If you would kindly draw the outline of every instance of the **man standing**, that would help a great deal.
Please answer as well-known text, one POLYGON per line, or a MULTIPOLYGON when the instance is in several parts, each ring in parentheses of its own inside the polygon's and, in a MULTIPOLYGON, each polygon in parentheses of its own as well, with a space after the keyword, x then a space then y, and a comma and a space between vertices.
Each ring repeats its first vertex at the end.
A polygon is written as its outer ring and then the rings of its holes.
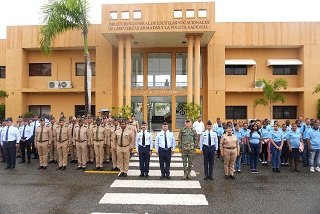
POLYGON ((3 150, 5 158, 7 165, 4 169, 13 169, 15 168, 16 160, 16 148, 19 144, 20 140, 20 134, 18 129, 12 125, 13 121, 11 117, 9 117, 6 122, 6 127, 2 128, 0 139, 1 146, 3 147, 3 150))
POLYGON ((32 131, 33 134, 30 140, 32 145, 32 152, 34 156, 33 155, 33 159, 37 159, 39 158, 37 150, 35 147, 34 142, 35 142, 34 140, 35 136, 36 128, 40 126, 40 124, 38 120, 38 116, 36 115, 35 114, 33 119, 32 117, 33 122, 31 124, 30 122, 31 129, 32 127, 33 133, 32 131))
POLYGON ((54 143, 56 144, 58 155, 58 162, 59 166, 58 166, 57 170, 62 170, 62 171, 66 169, 68 153, 68 148, 70 144, 71 138, 71 133, 69 127, 66 125, 65 124, 64 118, 60 118, 59 121, 59 125, 54 132, 54 143))
POLYGON ((111 171, 120 171, 120 170, 117 164, 117 147, 118 145, 116 141, 115 140, 115 133, 116 131, 121 129, 118 125, 118 120, 119 119, 115 118, 112 126, 111 127, 111 140, 110 145, 111 143, 110 149, 111 147, 111 152, 113 168, 112 167, 111 171))
POLYGON ((214 155, 215 155, 218 148, 218 139, 217 135, 212 129, 212 122, 209 120, 207 123, 207 130, 203 131, 200 138, 200 150, 202 151, 204 160, 204 171, 205 175, 204 180, 208 179, 213 180, 213 173, 214 159, 214 155))
POLYGON ((104 148, 106 145, 107 137, 106 130, 105 128, 101 126, 101 122, 99 118, 97 118, 96 121, 96 125, 93 126, 90 133, 90 140, 91 146, 94 146, 95 155, 96 159, 96 167, 93 169, 102 171, 103 169, 104 149, 104 148))
POLYGON ((21 155, 22 159, 19 163, 25 163, 25 151, 27 148, 27 159, 28 159, 27 163, 30 163, 31 155, 31 145, 30 138, 31 138, 33 133, 32 132, 32 128, 29 126, 28 121, 27 119, 24 119, 23 126, 20 126, 19 130, 20 134, 20 150, 22 151, 21 155))
POLYGON ((218 125, 214 131, 217 133, 218 139, 218 147, 217 154, 217 158, 220 158, 221 154, 220 146, 220 142, 221 138, 225 131, 225 130, 222 124, 222 121, 219 120, 218 123, 218 125))
POLYGON ((127 125, 125 120, 121 120, 121 129, 116 131, 115 134, 115 141, 117 144, 117 151, 118 165, 120 169, 120 174, 119 172, 118 177, 127 177, 128 167, 129 169, 129 163, 130 153, 133 149, 134 139, 132 131, 126 129, 127 125))
POLYGON ((199 115, 197 122, 196 120, 193 124, 193 127, 195 130, 198 136, 197 148, 200 148, 199 142, 201 133, 205 130, 204 123, 203 124, 202 119, 199 115))
POLYGON ((182 154, 182 156, 184 172, 183 180, 190 179, 191 181, 192 177, 191 174, 190 176, 192 165, 192 164, 194 157, 194 151, 197 144, 197 134, 195 130, 191 127, 191 123, 189 119, 185 119, 185 126, 180 129, 179 136, 179 140, 178 144, 179 146, 179 150, 182 154))
POLYGON ((77 163, 77 155, 75 145, 74 147, 75 143, 73 138, 75 126, 77 125, 76 122, 76 118, 71 116, 69 118, 69 127, 71 131, 71 136, 70 149, 70 153, 71 159, 70 163, 77 163))
MULTIPOLYGON (((90 142, 90 145, 88 147, 88 155, 87 157, 88 163, 92 164, 94 163, 93 159, 94 161, 94 149, 93 142, 90 142)), ((95 127, 95 121, 91 118, 93 117, 89 116, 87 117, 88 121, 88 125, 90 133, 93 127, 94 125, 95 127)))
POLYGON ((73 137, 75 144, 77 152, 78 160, 78 167, 75 169, 77 170, 81 170, 79 169, 85 170, 86 168, 87 156, 87 152, 90 136, 89 130, 87 126, 85 125, 83 125, 83 119, 79 119, 78 125, 75 126, 74 135, 73 137))
POLYGON ((35 140, 34 144, 38 151, 39 157, 40 167, 39 165, 38 169, 43 169, 44 171, 47 167, 48 159, 48 149, 51 145, 52 137, 51 129, 47 126, 45 126, 45 118, 41 118, 40 121, 40 125, 36 130, 35 140))
POLYGON ((311 122, 309 118, 306 118, 305 121, 305 123, 303 127, 300 131, 302 133, 303 137, 304 145, 304 149, 302 153, 302 159, 303 165, 304 167, 308 167, 309 165, 309 151, 308 147, 307 138, 306 139, 307 133, 311 130, 312 130, 311 122))
MULTIPOLYGON (((22 125, 23 127, 23 118, 20 114, 20 116, 18 116, 17 123, 13 125, 19 130, 22 125)), ((17 157, 21 157, 21 149, 19 145, 16 149, 16 153, 17 157)))
POLYGON ((104 163, 105 163, 109 164, 110 162, 111 150, 110 152, 111 144, 111 122, 109 118, 108 120, 108 118, 104 116, 103 121, 104 119, 104 127, 106 131, 107 138, 106 139, 106 145, 104 149, 104 163))
MULTIPOLYGON (((1 132, 4 127, 6 127, 6 121, 4 118, 1 122, 0 129, 0 142, 1 140, 1 132)), ((2 161, 4 164, 5 160, 4 154, 3 147, 0 143, 1 153, 2 161)))
POLYGON ((161 176, 160 178, 161 180, 165 178, 170 179, 170 169, 171 155, 174 154, 175 146, 175 139, 173 133, 168 131, 168 125, 166 121, 162 123, 162 131, 158 133, 156 137, 155 144, 156 154, 159 155, 159 159, 161 172, 161 176))
POLYGON ((57 145, 55 144, 53 135, 56 129, 59 125, 56 122, 54 117, 51 117, 50 119, 50 123, 48 125, 49 129, 50 128, 52 135, 51 140, 52 138, 51 144, 49 148, 49 152, 50 158, 49 164, 52 163, 57 163, 57 145))
POLYGON ((141 127, 141 131, 137 134, 136 140, 136 144, 137 154, 139 157, 140 172, 139 178, 141 178, 145 176, 147 178, 149 178, 149 169, 150 157, 152 154, 153 143, 152 140, 152 134, 147 130, 146 129, 147 125, 145 121, 142 121, 141 127))
POLYGON ((132 113, 132 119, 131 117, 132 125, 136 127, 138 133, 140 131, 139 128, 139 122, 135 120, 135 117, 132 113))
POLYGON ((320 160, 319 162, 320 154, 320 135, 319 124, 318 122, 314 122, 313 127, 313 129, 309 130, 306 135, 307 143, 308 143, 309 155, 309 159, 310 171, 312 172, 316 172, 314 171, 320 172, 320 160))

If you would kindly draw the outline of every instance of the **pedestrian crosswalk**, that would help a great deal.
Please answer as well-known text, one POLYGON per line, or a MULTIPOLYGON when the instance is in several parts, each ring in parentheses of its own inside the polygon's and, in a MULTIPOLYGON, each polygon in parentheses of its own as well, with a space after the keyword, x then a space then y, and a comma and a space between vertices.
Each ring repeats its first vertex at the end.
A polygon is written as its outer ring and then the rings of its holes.
MULTIPOLYGON (((166 205, 195 206, 207 206, 208 202, 204 194, 189 194, 189 190, 187 194, 181 194, 180 189, 202 189, 199 181, 195 179, 191 180, 181 180, 184 173, 182 163, 181 154, 175 153, 172 158, 170 174, 171 180, 159 180, 160 175, 161 175, 158 156, 154 154, 151 156, 150 161, 149 179, 139 179, 138 177, 140 173, 138 156, 134 155, 130 160, 129 166, 128 177, 116 179, 110 186, 110 191, 103 196, 99 202, 99 204, 121 205, 157 205, 161 206, 166 205), (169 193, 162 193, 165 189, 170 190, 169 193), (134 188, 134 193, 129 190, 134 188)), ((190 174, 196 178, 196 173, 193 169, 190 174)), ((120 213, 125 210, 116 210, 120 213)))

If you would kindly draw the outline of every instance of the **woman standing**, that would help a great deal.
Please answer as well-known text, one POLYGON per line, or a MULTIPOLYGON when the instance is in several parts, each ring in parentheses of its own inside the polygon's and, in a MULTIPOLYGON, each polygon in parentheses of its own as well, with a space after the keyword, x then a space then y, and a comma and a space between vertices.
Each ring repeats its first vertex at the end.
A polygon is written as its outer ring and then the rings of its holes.
POLYGON ((252 127, 252 129, 250 133, 250 136, 248 144, 248 148, 250 155, 250 160, 251 172, 254 173, 258 173, 257 169, 259 154, 261 153, 262 149, 262 140, 260 132, 258 130, 258 126, 257 124, 253 124, 252 127))
POLYGON ((220 145, 221 155, 223 157, 224 163, 224 167, 225 179, 229 180, 230 178, 234 180, 235 179, 234 174, 234 164, 236 159, 239 154, 239 145, 238 140, 236 135, 232 134, 232 129, 229 125, 229 127, 227 127, 226 134, 223 135, 221 139, 220 145))
POLYGON ((288 145, 289 153, 289 159, 290 171, 293 172, 299 172, 299 170, 297 169, 301 151, 299 151, 300 144, 302 144, 302 149, 304 146, 301 134, 299 130, 297 130, 297 124, 293 123, 291 129, 287 134, 286 137, 288 145), (294 167, 293 165, 294 163, 294 167))
POLYGON ((272 163, 272 171, 274 172, 281 173, 280 168, 280 157, 283 145, 283 137, 282 133, 279 129, 279 126, 276 122, 273 127, 274 127, 273 131, 271 133, 271 145, 272 163))
POLYGON ((262 161, 262 165, 267 166, 268 166, 268 162, 267 164, 268 158, 268 148, 270 141, 270 131, 268 127, 267 126, 267 122, 265 121, 263 121, 263 124, 260 130, 261 136, 263 140, 262 141, 262 150, 261 157, 260 157, 262 161))
POLYGON ((282 126, 282 130, 281 130, 283 138, 283 144, 281 156, 280 159, 281 157, 281 166, 285 166, 287 167, 289 166, 288 161, 289 153, 288 146, 286 138, 287 130, 286 131, 287 127, 286 124, 283 124, 282 126))
MULTIPOLYGON (((238 123, 235 127, 234 133, 236 136, 238 140, 239 146, 239 153, 240 151, 240 145, 242 142, 242 137, 243 139, 242 133, 240 129, 240 125, 238 123)), ((242 152, 239 156, 237 156, 235 163, 234 170, 235 168, 234 172, 242 173, 241 172, 241 156, 242 152)))

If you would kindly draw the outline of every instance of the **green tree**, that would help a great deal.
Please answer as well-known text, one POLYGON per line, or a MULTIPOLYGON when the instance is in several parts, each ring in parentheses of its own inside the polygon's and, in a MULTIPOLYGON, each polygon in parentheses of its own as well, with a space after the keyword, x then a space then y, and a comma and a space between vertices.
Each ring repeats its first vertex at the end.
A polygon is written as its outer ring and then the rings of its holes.
POLYGON ((320 119, 320 98, 318 101, 318 111, 317 118, 320 119))
POLYGON ((112 109, 115 110, 114 116, 115 115, 116 117, 123 116, 121 117, 128 120, 131 119, 132 114, 132 110, 133 110, 131 106, 125 105, 127 106, 122 106, 120 107, 116 106, 112 106, 112 109))
POLYGON ((5 117, 5 104, 3 103, 1 104, 0 105, 0 120, 3 120, 5 117))
POLYGON ((314 92, 312 93, 319 93, 320 91, 320 84, 318 84, 315 88, 314 92))
POLYGON ((40 49, 43 54, 48 55, 53 52, 53 41, 58 35, 70 30, 80 30, 83 36, 84 42, 84 47, 85 69, 84 75, 85 95, 85 109, 86 113, 91 113, 91 79, 92 75, 88 45, 87 36, 88 36, 89 18, 89 5, 87 0, 48 0, 48 2, 42 6, 42 12, 44 16, 42 21, 42 25, 40 31, 40 37, 39 41, 40 49))
POLYGON ((258 105, 269 106, 270 112, 270 119, 274 118, 273 117, 273 105, 278 102, 281 101, 283 104, 286 100, 286 98, 284 94, 276 92, 281 89, 281 88, 286 89, 288 85, 288 81, 285 79, 281 78, 277 78, 272 82, 265 79, 259 79, 255 82, 255 86, 259 87, 263 87, 263 90, 264 98, 258 98, 254 100, 253 105, 255 109, 258 105))
POLYGON ((187 118, 191 120, 192 120, 192 122, 196 121, 197 119, 201 114, 202 110, 202 106, 200 106, 200 105, 196 103, 191 102, 187 104, 186 103, 184 107, 185 109, 187 118))

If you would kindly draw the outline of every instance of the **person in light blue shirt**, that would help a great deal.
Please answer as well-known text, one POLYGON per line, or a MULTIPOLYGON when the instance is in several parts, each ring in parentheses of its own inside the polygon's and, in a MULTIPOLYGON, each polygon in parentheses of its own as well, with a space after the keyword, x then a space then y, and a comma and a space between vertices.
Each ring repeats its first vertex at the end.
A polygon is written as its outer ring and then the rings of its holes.
POLYGON ((252 125, 252 131, 251 129, 249 140, 247 146, 248 144, 248 148, 250 155, 250 160, 251 172, 254 173, 258 173, 257 166, 258 168, 258 163, 259 153, 263 152, 262 151, 262 138, 260 133, 258 129, 258 123, 257 125, 256 123, 252 125))
POLYGON ((301 155, 302 155, 302 159, 303 165, 304 167, 308 167, 309 165, 309 151, 308 146, 307 139, 306 137, 309 130, 312 130, 311 122, 310 118, 306 118, 305 121, 305 123, 304 126, 300 129, 300 133, 302 129, 304 145, 304 149, 301 155))
POLYGON ((283 135, 281 131, 279 130, 279 126, 276 122, 274 125, 274 129, 271 133, 271 139, 270 137, 271 144, 272 162, 272 171, 274 172, 281 173, 280 168, 280 158, 281 152, 283 145, 283 135))
POLYGON ((216 133, 212 130, 212 124, 210 120, 207 123, 207 129, 201 133, 200 138, 200 150, 201 150, 203 154, 204 166, 204 171, 205 175, 204 180, 209 180, 207 179, 213 180, 213 173, 214 159, 214 155, 215 155, 218 148, 218 137, 216 133))
POLYGON ((142 121, 141 126, 141 130, 138 134, 137 132, 136 140, 136 144, 137 154, 139 157, 140 174, 139 177, 140 178, 144 177, 149 178, 149 171, 150 157, 152 154, 153 143, 152 138, 152 134, 147 130, 146 129, 147 125, 145 121, 142 121))
POLYGON ((4 169, 14 169, 16 164, 16 148, 18 147, 20 140, 20 134, 18 128, 17 128, 12 125, 13 121, 11 117, 9 117, 6 121, 6 127, 2 128, 0 135, 0 142, 4 152, 5 158, 7 165, 4 169))
POLYGON ((250 136, 250 129, 248 129, 248 125, 249 124, 245 123, 244 122, 243 127, 241 131, 242 135, 242 143, 244 147, 244 151, 243 151, 241 160, 242 164, 243 165, 248 164, 246 165, 250 165, 250 155, 249 153, 247 144, 249 140, 250 136))
MULTIPOLYGON (((239 145, 239 147, 242 142, 243 135, 240 129, 240 125, 239 124, 235 125, 235 126, 233 134, 235 134, 238 140, 239 145)), ((236 159, 234 169, 235 169, 234 173, 235 172, 241 173, 241 154, 242 156, 241 152, 240 154, 236 159)))
MULTIPOLYGON (((6 127, 6 121, 4 118, 1 122, 0 127, 0 142, 1 140, 1 132, 4 127, 6 127)), ((2 163, 6 162, 5 161, 4 153, 3 148, 0 143, 1 154, 2 158, 2 163)))
POLYGON ((320 172, 320 135, 319 124, 318 122, 314 122, 313 127, 313 129, 309 130, 307 134, 306 135, 307 142, 309 150, 309 159, 310 171, 312 172, 316 172, 314 171, 320 172))
POLYGON ((268 166, 268 149, 270 142, 270 130, 271 129, 267 128, 267 122, 265 121, 263 121, 263 124, 260 130, 259 131, 263 140, 262 143, 262 152, 260 156, 260 157, 262 161, 262 165, 267 166, 268 166))
POLYGON ((281 131, 283 139, 283 145, 281 154, 280 158, 281 160, 281 166, 289 167, 288 158, 289 160, 289 151, 287 142, 286 138, 287 130, 286 124, 283 124, 282 127, 281 131))
POLYGON ((21 161, 18 163, 24 163, 26 162, 25 157, 25 151, 27 148, 27 163, 30 163, 31 155, 31 142, 30 140, 33 134, 32 132, 32 128, 29 126, 28 122, 29 121, 25 118, 23 122, 23 125, 19 127, 20 137, 21 139, 19 145, 20 143, 21 157, 22 158, 21 161))
POLYGON ((221 138, 224 133, 224 130, 225 132, 223 125, 222 127, 222 122, 220 121, 218 121, 218 125, 215 131, 217 133, 218 139, 218 144, 217 157, 220 158, 221 156, 220 146, 220 142, 221 138))
POLYGON ((290 171, 293 172, 299 172, 298 167, 299 160, 300 156, 300 152, 302 152, 301 148, 303 148, 304 147, 301 133, 300 132, 297 128, 297 124, 293 123, 292 126, 291 131, 288 132, 286 136, 287 141, 289 150, 289 159, 290 171))
POLYGON ((170 167, 171 157, 174 152, 176 146, 175 142, 175 138, 172 132, 169 131, 167 122, 165 120, 162 125, 162 131, 158 133, 157 134, 156 138, 155 143, 156 154, 159 156, 159 160, 161 172, 161 176, 160 178, 161 180, 165 178, 170 179, 170 167))

